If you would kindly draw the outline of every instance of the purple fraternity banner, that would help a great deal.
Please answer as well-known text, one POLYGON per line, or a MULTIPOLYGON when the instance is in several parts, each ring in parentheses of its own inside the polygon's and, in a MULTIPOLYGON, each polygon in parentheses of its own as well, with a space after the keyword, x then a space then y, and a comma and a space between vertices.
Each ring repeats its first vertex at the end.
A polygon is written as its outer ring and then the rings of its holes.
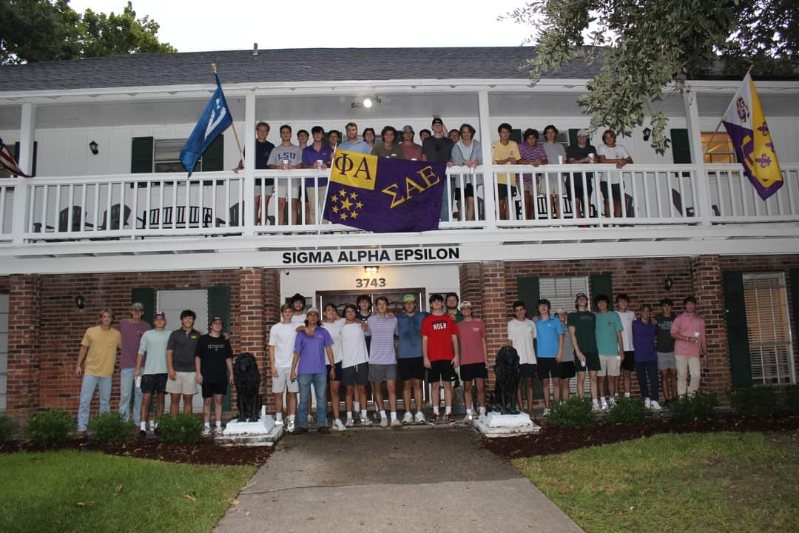
POLYGON ((439 219, 446 176, 446 163, 414 161, 391 159, 340 150, 336 153, 332 164, 324 217, 329 221, 373 232, 420 232, 438 229, 439 219))

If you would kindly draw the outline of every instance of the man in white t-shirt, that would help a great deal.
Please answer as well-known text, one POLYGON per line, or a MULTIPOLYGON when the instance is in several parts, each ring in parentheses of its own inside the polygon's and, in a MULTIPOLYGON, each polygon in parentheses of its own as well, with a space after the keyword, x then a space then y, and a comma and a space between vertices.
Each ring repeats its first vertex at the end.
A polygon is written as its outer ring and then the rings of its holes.
POLYGON ((536 368, 537 361, 533 341, 536 337, 536 331, 535 322, 526 318, 526 305, 520 300, 513 303, 514 318, 508 322, 508 344, 517 350, 520 360, 520 381, 517 393, 517 404, 522 407, 522 388, 526 387, 528 413, 532 413, 533 405, 533 382, 537 375, 536 368))
MULTIPOLYGON (((609 164, 614 164, 618 170, 622 168, 626 165, 634 162, 628 151, 623 145, 616 143, 616 133, 612 130, 608 129, 602 134, 603 145, 597 147, 597 154, 600 163, 609 164)), ((609 195, 613 198, 613 216, 619 219, 622 215, 621 207, 622 195, 622 184, 619 176, 614 179, 609 192, 607 178, 600 181, 600 187, 604 200, 604 206, 605 216, 610 217, 609 204, 609 195)))
MULTIPOLYGON (((634 312, 628 309, 629 303, 629 297, 623 293, 619 293, 616 298, 616 311, 620 318, 623 328, 622 334, 624 357, 621 366, 623 377, 624 397, 630 397, 631 385, 631 378, 632 374, 635 370, 635 362, 633 341, 632 334, 632 324, 636 317, 634 312)), ((615 390, 620 390, 618 382, 615 390)), ((618 380, 618 376, 614 379, 618 380)))
POLYGON ((296 395, 299 391, 298 381, 290 379, 291 368, 294 352, 294 346, 297 326, 292 323, 293 309, 292 305, 284 304, 281 308, 281 322, 275 324, 271 327, 268 341, 272 380, 272 391, 275 397, 276 413, 276 424, 283 424, 283 394, 287 389, 288 395, 286 402, 288 413, 287 431, 291 433, 295 430, 295 417, 297 401, 296 395))

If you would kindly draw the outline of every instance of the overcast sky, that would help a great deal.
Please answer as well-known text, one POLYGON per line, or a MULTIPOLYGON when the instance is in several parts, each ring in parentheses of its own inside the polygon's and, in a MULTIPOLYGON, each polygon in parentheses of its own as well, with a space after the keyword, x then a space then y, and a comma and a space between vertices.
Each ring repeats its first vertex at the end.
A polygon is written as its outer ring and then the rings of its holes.
MULTIPOLYGON (((524 0, 407 0, 398 2, 383 0, 339 0, 333 1, 311 0, 288 1, 260 0, 132 0, 138 18, 148 15, 160 24, 159 41, 170 43, 182 52, 217 50, 250 49, 256 41, 260 48, 373 47, 519 46, 530 33, 529 29, 510 20, 497 21, 497 17, 525 4, 524 0)), ((70 0, 70 7, 82 13, 87 7, 100 12, 122 12, 127 0, 70 0)))

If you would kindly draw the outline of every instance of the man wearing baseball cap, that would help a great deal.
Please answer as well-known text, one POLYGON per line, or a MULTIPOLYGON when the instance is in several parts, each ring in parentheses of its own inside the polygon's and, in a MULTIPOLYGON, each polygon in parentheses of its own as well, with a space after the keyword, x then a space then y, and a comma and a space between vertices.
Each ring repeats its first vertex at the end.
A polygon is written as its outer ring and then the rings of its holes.
POLYGON ((422 152, 422 146, 413 142, 414 135, 414 131, 411 125, 405 125, 402 129, 402 141, 400 145, 402 149, 404 159, 409 160, 422 160, 423 155, 422 152))
MULTIPOLYGON (((424 161, 445 162, 451 165, 451 158, 453 143, 451 139, 446 136, 446 131, 442 119, 435 115, 431 123, 432 135, 423 141, 422 147, 423 157, 424 161)), ((440 214, 440 218, 443 222, 449 220, 449 196, 452 190, 445 184, 440 214)))
POLYGON ((404 312, 397 314, 398 338, 398 369, 403 385, 403 398, 406 411, 402 420, 402 424, 407 425, 412 423, 425 424, 425 418, 423 412, 422 381, 425 375, 422 351, 422 341, 421 332, 423 320, 428 314, 424 312, 417 312, 416 308, 417 296, 413 294, 404 294, 403 299, 404 312), (412 390, 416 400, 416 412, 414 416, 411 411, 411 394, 412 390))
POLYGON ((154 328, 145 332, 142 336, 138 349, 135 372, 135 378, 140 381, 140 388, 142 392, 142 399, 140 415, 140 428, 139 435, 145 438, 147 430, 147 419, 150 409, 151 397, 156 396, 155 418, 150 420, 150 430, 154 432, 157 428, 155 420, 163 414, 165 402, 165 392, 168 375, 166 358, 167 346, 171 333, 166 328, 167 319, 164 313, 160 311, 153 316, 154 328))

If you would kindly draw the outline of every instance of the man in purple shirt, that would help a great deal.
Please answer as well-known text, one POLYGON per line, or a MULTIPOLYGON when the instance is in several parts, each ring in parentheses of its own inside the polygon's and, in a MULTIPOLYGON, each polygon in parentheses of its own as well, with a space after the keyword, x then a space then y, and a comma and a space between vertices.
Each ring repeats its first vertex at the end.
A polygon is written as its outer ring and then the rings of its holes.
POLYGON ((294 354, 290 378, 299 380, 300 396, 299 408, 297 416, 299 427, 295 430, 295 434, 307 433, 310 387, 313 383, 316 399, 316 416, 317 432, 325 434, 330 432, 326 422, 327 400, 327 386, 328 364, 330 379, 334 377, 335 368, 333 346, 334 342, 328 331, 320 325, 320 314, 317 309, 312 308, 307 312, 304 330, 298 331, 295 341, 294 354))
POLYGON ((401 427, 401 423, 397 418, 396 376, 397 372, 396 356, 394 340, 398 333, 398 321, 396 317, 387 313, 388 305, 388 299, 382 295, 375 300, 376 312, 369 316, 367 322, 371 338, 369 369, 369 380, 372 386, 376 409, 380 415, 380 424, 382 428, 388 426, 382 391, 382 382, 385 381, 389 399, 391 422, 391 427, 401 427))
POLYGON ((120 329, 122 340, 122 346, 120 362, 120 395, 119 412, 125 421, 130 421, 130 409, 133 408, 133 419, 138 427, 140 424, 140 416, 142 395, 140 386, 135 383, 135 372, 136 362, 140 341, 143 334, 150 329, 150 324, 141 319, 144 312, 143 303, 135 302, 130 307, 130 318, 120 320, 120 329), (133 396, 133 406, 130 405, 133 396))
MULTIPOLYGON (((302 163, 304 168, 321 170, 329 168, 333 153, 333 147, 323 142, 324 130, 321 126, 313 126, 312 131, 313 143, 305 147, 302 154, 302 163)), ((321 223, 322 207, 325 199, 327 187, 327 178, 305 178, 304 191, 308 205, 306 220, 308 224, 316 224, 321 223)))
POLYGON ((656 338, 658 330, 657 322, 652 317, 651 305, 643 304, 640 311, 640 319, 633 321, 632 326, 632 332, 635 362, 635 368, 641 395, 644 400, 645 407, 655 411, 660 411, 658 383, 658 357, 656 349, 656 338))

